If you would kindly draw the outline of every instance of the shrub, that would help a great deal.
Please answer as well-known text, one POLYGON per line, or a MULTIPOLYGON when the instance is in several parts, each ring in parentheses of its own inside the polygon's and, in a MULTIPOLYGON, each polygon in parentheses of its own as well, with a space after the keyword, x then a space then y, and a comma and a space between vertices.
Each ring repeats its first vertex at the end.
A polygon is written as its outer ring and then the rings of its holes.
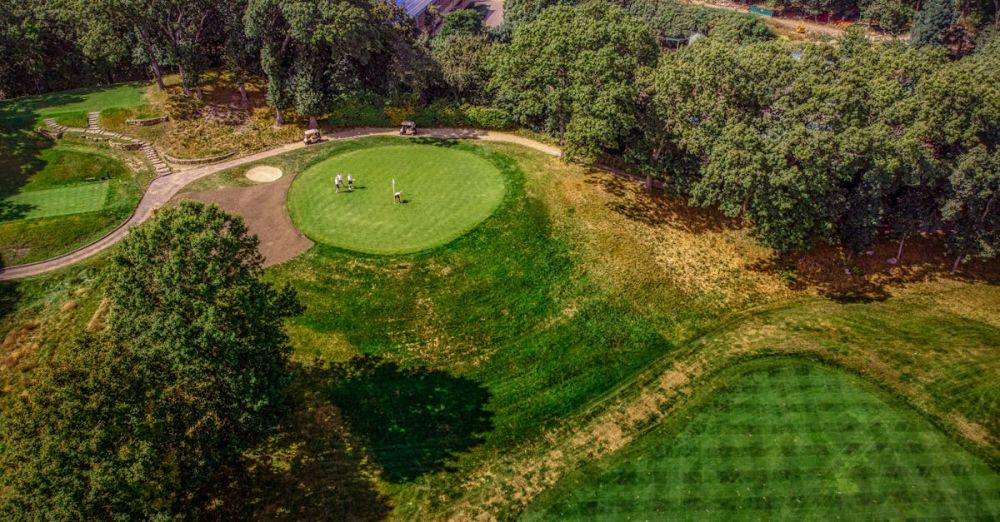
POLYGON ((412 118, 414 111, 411 105, 407 105, 399 107, 388 107, 384 109, 384 115, 388 118, 390 125, 397 126, 401 124, 401 122, 412 118))
POLYGON ((329 122, 332 127, 383 127, 390 125, 390 118, 377 100, 363 100, 353 97, 342 97, 335 101, 330 113, 329 122))
POLYGON ((503 109, 488 107, 463 105, 465 116, 469 125, 479 128, 492 129, 505 129, 510 128, 513 124, 513 119, 509 112, 503 109))
POLYGON ((429 127, 448 126, 465 126, 469 124, 461 106, 456 106, 445 101, 440 100, 428 105, 417 108, 413 113, 411 119, 419 126, 429 127))

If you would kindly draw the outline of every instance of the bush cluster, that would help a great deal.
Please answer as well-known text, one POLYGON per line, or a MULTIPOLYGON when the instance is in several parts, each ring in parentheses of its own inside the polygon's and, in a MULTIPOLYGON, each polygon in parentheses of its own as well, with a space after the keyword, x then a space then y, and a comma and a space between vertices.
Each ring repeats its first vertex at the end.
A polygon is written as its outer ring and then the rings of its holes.
POLYGON ((416 106, 408 105, 387 105, 383 102, 352 97, 345 97, 337 100, 330 112, 329 124, 336 128, 363 127, 379 127, 399 125, 403 120, 411 120, 421 127, 471 127, 500 130, 510 128, 513 124, 513 119, 510 113, 504 109, 472 105, 467 103, 457 104, 441 99, 428 104, 416 106))

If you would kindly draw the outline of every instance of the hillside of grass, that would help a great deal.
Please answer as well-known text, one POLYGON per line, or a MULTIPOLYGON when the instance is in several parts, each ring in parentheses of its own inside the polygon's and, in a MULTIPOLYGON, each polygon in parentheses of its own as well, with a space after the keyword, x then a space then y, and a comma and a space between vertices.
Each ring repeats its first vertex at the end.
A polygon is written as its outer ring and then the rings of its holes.
MULTIPOLYGON (((865 281, 879 285, 878 299, 833 300, 820 288, 788 279, 739 224, 664 197, 649 197, 637 184, 511 145, 468 143, 500 159, 508 190, 498 210, 470 233, 442 247, 412 256, 367 256, 322 245, 266 272, 267 279, 296 287, 307 311, 287 321, 299 374, 292 391, 293 412, 270 439, 221 471, 206 497, 205 519, 320 517, 431 519, 517 516, 541 494, 581 468, 626 449, 665 418, 691 414, 697 391, 736 364, 768 354, 803 357, 842 367, 921 416, 935 432, 996 466, 1000 431, 994 413, 1000 408, 996 346, 1000 346, 1000 294, 988 278, 950 278, 929 263, 918 280, 893 275, 865 281)), ((12 395, 30 380, 30 364, 65 347, 81 329, 101 327, 100 284, 95 270, 82 267, 4 286, 8 311, 2 324, 14 350, 22 350, 2 375, 12 395)), ((385 137, 316 146, 268 160, 292 176, 330 155, 384 142, 385 137)), ((243 166, 199 181, 196 190, 242 183, 243 166)))

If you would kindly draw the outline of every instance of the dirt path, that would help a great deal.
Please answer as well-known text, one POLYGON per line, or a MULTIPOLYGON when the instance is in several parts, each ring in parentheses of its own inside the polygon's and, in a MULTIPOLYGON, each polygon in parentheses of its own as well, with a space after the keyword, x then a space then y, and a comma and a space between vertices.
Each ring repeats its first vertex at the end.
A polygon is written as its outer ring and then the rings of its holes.
MULTIPOLYGON (((34 276, 60 269, 89 258, 105 250, 120 241, 132 227, 144 222, 159 208, 165 205, 185 186, 199 179, 227 169, 250 163, 303 148, 302 142, 296 142, 243 157, 179 172, 154 179, 145 192, 132 216, 118 227, 96 241, 72 252, 44 261, 0 269, 0 280, 11 280, 34 276)), ((421 132, 420 137, 429 137, 463 139, 477 139, 517 144, 556 156, 560 155, 560 148, 526 138, 506 133, 467 129, 447 129, 432 129, 421 132)), ((375 135, 397 135, 396 129, 376 128, 359 128, 334 132, 327 135, 327 141, 375 135)), ((269 189, 280 189, 280 183, 264 185, 269 189)), ((284 208, 283 201, 280 207, 284 208)))

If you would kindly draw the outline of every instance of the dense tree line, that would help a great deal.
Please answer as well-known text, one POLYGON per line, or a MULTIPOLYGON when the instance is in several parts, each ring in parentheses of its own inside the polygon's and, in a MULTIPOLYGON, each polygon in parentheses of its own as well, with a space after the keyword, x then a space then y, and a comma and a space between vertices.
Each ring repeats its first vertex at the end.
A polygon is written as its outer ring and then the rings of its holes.
POLYGON ((729 216, 746 218, 762 242, 778 250, 805 250, 822 241, 842 245, 854 253, 869 249, 881 231, 890 232, 902 242, 917 232, 945 230, 957 264, 968 256, 993 256, 1000 245, 1000 170, 996 169, 1000 138, 1000 45, 989 45, 960 60, 953 60, 943 47, 869 43, 859 31, 849 32, 837 45, 792 43, 757 37, 752 29, 741 37, 706 37, 675 52, 648 53, 651 25, 601 2, 575 6, 555 6, 514 30, 510 42, 493 50, 490 82, 500 104, 509 108, 521 123, 555 133, 564 141, 567 154, 588 162, 601 157, 619 162, 624 158, 634 169, 663 180, 669 189, 699 205, 716 207, 729 216), (601 56, 628 56, 610 63, 600 64, 601 56))

